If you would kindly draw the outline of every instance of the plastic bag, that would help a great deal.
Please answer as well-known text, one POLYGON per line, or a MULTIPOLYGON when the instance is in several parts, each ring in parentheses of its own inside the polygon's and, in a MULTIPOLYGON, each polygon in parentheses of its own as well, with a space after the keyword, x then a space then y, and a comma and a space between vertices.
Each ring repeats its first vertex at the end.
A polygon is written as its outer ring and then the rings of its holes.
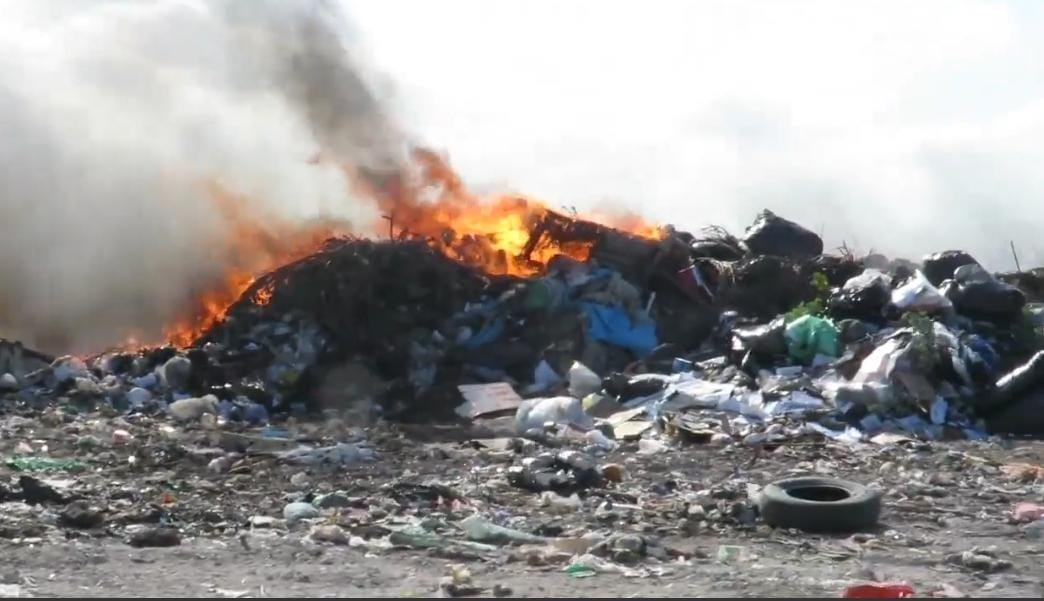
POLYGON ((932 254, 925 257, 922 262, 922 270, 927 280, 937 286, 947 279, 953 278, 956 270, 964 265, 978 265, 976 259, 964 251, 956 250, 950 250, 932 254))
POLYGON ((524 307, 531 312, 554 311, 565 303, 568 291, 566 283, 555 278, 545 277, 528 282, 524 299, 524 307))
POLYGON ((357 463, 374 461, 376 457, 374 450, 363 443, 340 443, 330 446, 315 448, 300 448, 287 451, 281 454, 282 458, 292 463, 307 465, 349 465, 357 463))
POLYGON ((980 410, 1000 410, 1012 404, 1032 390, 1044 384, 1044 351, 1039 351, 1026 362, 1003 376, 997 381, 993 394, 989 399, 987 406, 980 406, 980 410))
POLYGON ((590 302, 581 302, 580 306, 588 320, 588 335, 591 339, 628 349, 640 357, 647 356, 659 343, 656 331, 656 324, 650 319, 634 319, 623 309, 590 302))
POLYGON ((881 311, 890 300, 891 294, 890 284, 891 280, 889 276, 877 270, 868 269, 861 274, 847 280, 843 287, 832 296, 829 302, 830 314, 835 317, 845 317, 874 320, 881 317, 881 311))
POLYGON ((1018 317, 1026 303, 1026 297, 1019 289, 996 279, 977 264, 962 266, 955 271, 954 280, 943 285, 943 291, 959 313, 975 319, 990 321, 1006 321, 1018 317))
POLYGON ((521 435, 534 430, 541 430, 547 422, 558 424, 574 426, 580 429, 588 430, 594 427, 594 419, 584 412, 581 401, 577 398, 566 396, 529 399, 521 404, 516 413, 515 423, 517 432, 521 435))
POLYGON ((953 305, 949 299, 930 283, 920 271, 916 271, 912 277, 900 287, 892 291, 891 303, 898 308, 905 311, 935 311, 952 309, 953 305))
POLYGON ((757 326, 736 328, 732 329, 733 343, 733 351, 750 351, 758 355, 769 357, 782 354, 787 351, 788 346, 784 338, 784 332, 786 328, 785 320, 781 316, 768 324, 757 326))
POLYGON ((602 378, 582 363, 578 361, 574 361, 568 372, 569 387, 568 388, 570 395, 579 398, 584 398, 602 390, 602 378))
POLYGON ((830 321, 817 317, 808 315, 797 319, 787 325, 784 335, 789 356, 794 360, 803 364, 810 364, 817 355, 836 357, 840 355, 840 340, 838 331, 830 321))
POLYGON ((742 241, 753 254, 789 257, 813 257, 823 254, 823 241, 818 235, 793 222, 778 216, 766 209, 759 214, 753 224, 748 228, 742 241))
POLYGON ((543 543, 547 540, 543 537, 497 525, 476 514, 464 519, 459 523, 468 538, 473 541, 498 544, 519 543, 543 543))

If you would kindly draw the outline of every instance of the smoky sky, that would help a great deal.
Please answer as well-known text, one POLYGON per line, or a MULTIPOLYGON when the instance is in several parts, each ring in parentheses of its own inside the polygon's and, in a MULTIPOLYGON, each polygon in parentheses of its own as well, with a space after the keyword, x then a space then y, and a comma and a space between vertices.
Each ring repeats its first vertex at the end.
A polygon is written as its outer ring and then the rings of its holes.
POLYGON ((229 228, 207 195, 207 182, 217 182, 251 200, 250 211, 280 219, 365 216, 366 208, 350 197, 339 163, 366 165, 394 163, 401 146, 399 135, 366 84, 366 74, 351 58, 351 30, 338 5, 320 1, 101 1, 86 3, 52 0, 10 3, 11 13, 0 26, 0 121, 6 138, 0 148, 0 334, 58 351, 96 349, 133 335, 155 341, 161 326, 184 310, 186 302, 230 266, 219 251, 229 228), (310 161, 320 151, 332 164, 310 161))
POLYGON ((228 264, 216 249, 228 230, 202 185, 213 180, 249 199, 258 213, 292 221, 330 215, 366 224, 373 216, 370 204, 353 197, 340 164, 394 169, 412 142, 446 151, 466 182, 478 189, 528 192, 555 206, 589 208, 612 205, 690 230, 715 223, 740 232, 763 207, 801 222, 836 245, 915 258, 936 250, 963 247, 995 270, 1012 267, 1009 244, 1014 241, 1024 266, 1044 263, 1037 232, 1043 227, 1044 89, 1037 62, 1044 51, 1044 12, 1036 2, 960 0, 860 4, 817 0, 658 0, 578 0, 569 3, 511 0, 299 0, 11 0, 0 23, 0 325, 0 334, 56 350, 96 349, 135 333, 149 339, 228 264))

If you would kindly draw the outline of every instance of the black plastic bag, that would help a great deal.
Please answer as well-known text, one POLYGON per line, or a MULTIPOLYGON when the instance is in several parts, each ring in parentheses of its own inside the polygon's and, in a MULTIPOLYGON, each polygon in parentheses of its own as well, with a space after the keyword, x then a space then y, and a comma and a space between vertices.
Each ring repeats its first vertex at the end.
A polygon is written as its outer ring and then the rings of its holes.
POLYGON ((850 280, 841 288, 831 295, 828 304, 828 313, 833 317, 840 319, 855 319, 878 322, 882 320, 882 310, 891 300, 891 288, 883 276, 876 275, 871 271, 850 280))
POLYGON ((793 222, 780 217, 766 209, 759 214, 755 221, 746 231, 743 242, 751 252, 756 254, 798 258, 810 258, 823 254, 823 241, 817 234, 793 222))
POLYGON ((722 241, 710 240, 702 240, 691 243, 691 253, 694 258, 709 258, 724 261, 732 261, 741 259, 744 254, 742 249, 722 241))
POLYGON ((663 380, 655 379, 634 378, 622 373, 613 373, 603 378, 603 390, 611 397, 615 397, 621 404, 636 398, 648 396, 656 393, 667 387, 663 380))
POLYGON ((932 254, 925 257, 922 262, 922 271, 927 279, 935 286, 939 286, 943 281, 953 278, 956 269, 965 265, 979 265, 978 261, 966 252, 958 250, 949 250, 932 254))
POLYGON ((985 420, 987 430, 993 434, 1036 435, 1044 434, 1044 389, 1032 389, 1019 398, 1016 402, 992 415, 985 420))
POLYGON ((1005 409, 1015 404, 1021 399, 1038 388, 1044 388, 1044 351, 1039 351, 1026 362, 998 379, 991 394, 982 401, 978 408, 981 414, 988 415, 1005 409))
POLYGON ((785 324, 785 318, 781 316, 767 324, 750 327, 737 327, 732 330, 733 340, 732 351, 744 354, 748 352, 760 357, 769 358, 787 354, 787 346, 784 338, 785 324))
POLYGON ((953 304, 958 313, 972 319, 995 322, 1009 322, 1020 316, 1026 301, 1025 295, 1017 288, 999 281, 979 267, 963 266, 955 272, 955 279, 944 283, 940 290, 953 304))

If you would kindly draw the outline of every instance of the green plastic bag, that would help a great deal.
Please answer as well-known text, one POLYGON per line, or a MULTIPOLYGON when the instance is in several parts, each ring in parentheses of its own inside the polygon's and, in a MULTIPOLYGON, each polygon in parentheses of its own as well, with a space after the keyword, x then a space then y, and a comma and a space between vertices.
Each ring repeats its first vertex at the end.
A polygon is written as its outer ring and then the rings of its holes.
POLYGON ((789 356, 792 360, 805 365, 810 364, 816 355, 823 355, 837 358, 841 353, 841 345, 838 331, 829 320, 809 315, 791 321, 786 327, 784 336, 789 356))

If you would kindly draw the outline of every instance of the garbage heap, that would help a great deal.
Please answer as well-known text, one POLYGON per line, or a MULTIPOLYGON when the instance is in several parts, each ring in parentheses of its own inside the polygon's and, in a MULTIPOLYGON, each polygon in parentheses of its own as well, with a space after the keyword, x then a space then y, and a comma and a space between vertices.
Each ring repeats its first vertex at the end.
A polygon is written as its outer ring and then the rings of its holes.
POLYGON ((580 245, 588 250, 586 261, 558 254, 533 277, 490 275, 463 257, 448 258, 434 241, 404 236, 394 240, 332 239, 316 253, 262 276, 193 347, 110 352, 88 359, 46 357, 10 342, 0 344, 0 387, 21 402, 108 403, 120 411, 161 410, 191 397, 228 419, 265 421, 275 412, 353 407, 394 420, 427 421, 517 411, 519 431, 545 430, 551 422, 589 430, 607 422, 623 433, 665 428, 698 437, 767 435, 779 421, 836 438, 860 438, 895 430, 930 438, 981 436, 985 431, 1044 432, 1044 381, 1042 281, 1039 271, 992 275, 967 253, 951 250, 926 257, 920 264, 873 255, 825 254, 820 236, 766 209, 740 238, 716 227, 695 234, 666 227, 660 239, 648 239, 548 211, 532 228, 523 255, 504 259, 527 262, 538 249, 580 245))

